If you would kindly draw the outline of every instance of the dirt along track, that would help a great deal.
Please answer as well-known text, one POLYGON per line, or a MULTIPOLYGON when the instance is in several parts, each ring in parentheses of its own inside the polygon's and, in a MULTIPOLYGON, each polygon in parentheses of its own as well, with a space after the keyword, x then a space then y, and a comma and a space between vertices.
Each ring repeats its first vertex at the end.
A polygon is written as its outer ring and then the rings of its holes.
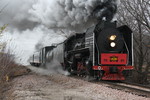
POLYGON ((26 75, 20 76, 12 80, 13 85, 11 89, 7 92, 9 92, 12 94, 7 97, 6 96, 6 100, 149 100, 150 98, 148 98, 136 95, 119 90, 106 87, 106 84, 97 84, 70 77, 63 75, 51 73, 51 72, 46 70, 33 67, 29 66, 28 69, 29 67, 32 71, 32 72, 26 75))

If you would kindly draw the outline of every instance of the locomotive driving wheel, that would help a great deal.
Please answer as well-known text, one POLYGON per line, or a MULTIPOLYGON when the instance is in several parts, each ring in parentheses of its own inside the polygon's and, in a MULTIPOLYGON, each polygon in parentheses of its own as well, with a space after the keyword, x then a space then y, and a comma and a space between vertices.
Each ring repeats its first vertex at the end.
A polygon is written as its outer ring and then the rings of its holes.
POLYGON ((75 55, 71 55, 69 56, 68 56, 65 62, 65 70, 66 70, 72 75, 76 75, 77 73, 77 66, 76 68, 77 64, 76 66, 76 60, 74 56, 75 55))
POLYGON ((82 60, 77 62, 77 72, 78 76, 80 76, 84 78, 84 80, 89 81, 91 81, 92 77, 92 72, 91 74, 92 70, 92 66, 90 62, 90 61, 83 59, 82 60))
POLYGON ((84 62, 80 61, 81 62, 77 62, 77 75, 80 76, 84 76, 86 73, 86 68, 84 64, 84 62))
POLYGON ((94 77, 94 73, 92 67, 92 62, 88 60, 85 61, 86 71, 86 75, 85 79, 88 81, 93 81, 94 79, 93 75, 94 77))

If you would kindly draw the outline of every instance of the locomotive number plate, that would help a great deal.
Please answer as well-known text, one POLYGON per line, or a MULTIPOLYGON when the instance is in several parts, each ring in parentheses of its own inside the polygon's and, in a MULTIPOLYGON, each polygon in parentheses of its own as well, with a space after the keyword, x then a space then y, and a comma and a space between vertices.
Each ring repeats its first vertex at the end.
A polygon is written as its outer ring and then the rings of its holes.
POLYGON ((118 57, 116 56, 111 56, 110 59, 111 62, 117 62, 118 61, 118 57))
POLYGON ((121 54, 113 53, 115 54, 111 53, 113 54, 108 54, 105 53, 101 54, 101 58, 100 56, 101 60, 100 64, 101 62, 101 64, 110 65, 110 64, 113 65, 125 65, 127 62, 127 54, 121 54))

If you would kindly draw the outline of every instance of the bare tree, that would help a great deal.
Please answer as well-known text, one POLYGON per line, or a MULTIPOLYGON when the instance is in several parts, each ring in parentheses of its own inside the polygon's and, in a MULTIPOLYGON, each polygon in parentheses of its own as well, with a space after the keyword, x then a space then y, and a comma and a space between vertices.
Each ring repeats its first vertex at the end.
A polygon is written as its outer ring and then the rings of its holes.
MULTIPOLYGON (((140 75, 146 76, 145 79, 142 77, 140 78, 145 80, 144 81, 147 79, 148 71, 150 68, 150 46, 149 48, 150 42, 150 2, 147 0, 122 0, 121 3, 121 4, 118 10, 119 20, 122 24, 126 24, 132 28, 134 35, 134 45, 135 67, 139 74, 140 75)), ((141 81, 140 79, 139 81, 141 81)))

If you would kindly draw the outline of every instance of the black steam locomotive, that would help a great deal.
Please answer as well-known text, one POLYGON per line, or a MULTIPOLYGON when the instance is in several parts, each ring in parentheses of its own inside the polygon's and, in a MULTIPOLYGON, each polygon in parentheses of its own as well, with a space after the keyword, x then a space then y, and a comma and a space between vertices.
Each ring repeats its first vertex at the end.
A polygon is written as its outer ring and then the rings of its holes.
MULTIPOLYGON (((117 27, 116 22, 102 21, 97 24, 97 25, 90 28, 84 33, 76 34, 70 37, 62 43, 58 44, 58 45, 46 47, 41 50, 38 55, 39 55, 38 60, 38 66, 43 65, 41 66, 45 66, 45 64, 50 62, 54 60, 55 59, 59 61, 62 65, 64 69, 69 71, 72 74, 85 75, 94 77, 99 79, 106 80, 125 80, 125 78, 133 68, 133 35, 131 29, 127 26, 126 25, 119 27, 117 27)), ((33 55, 33 59, 31 63, 32 65, 36 65, 37 64, 34 60, 34 56, 36 55, 33 55)))

